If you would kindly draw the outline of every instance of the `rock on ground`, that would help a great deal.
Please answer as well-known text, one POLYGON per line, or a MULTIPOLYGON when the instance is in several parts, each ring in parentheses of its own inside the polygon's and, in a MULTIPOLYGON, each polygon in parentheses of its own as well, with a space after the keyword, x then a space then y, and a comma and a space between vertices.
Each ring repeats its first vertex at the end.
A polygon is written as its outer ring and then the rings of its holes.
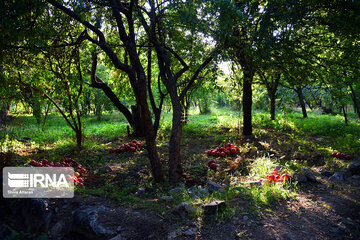
POLYGON ((344 177, 342 173, 338 172, 335 172, 337 173, 333 173, 335 174, 328 179, 331 181, 344 181, 344 177))
POLYGON ((318 182, 313 172, 312 173, 309 169, 305 168, 301 168, 303 169, 301 170, 304 175, 306 176, 307 180, 314 182, 318 182))
POLYGON ((185 236, 195 236, 196 234, 196 229, 195 228, 191 228, 187 230, 183 233, 185 236))
POLYGON ((307 178, 303 173, 299 172, 300 173, 296 173, 295 172, 294 177, 296 180, 297 181, 300 183, 304 183, 307 182, 307 178))
POLYGON ((226 206, 225 201, 214 201, 203 205, 204 213, 204 214, 208 215, 209 214, 214 214, 225 209, 226 206))
POLYGON ((97 207, 87 206, 86 205, 81 207, 73 212, 73 222, 72 226, 71 231, 77 233, 86 237, 89 239, 101 239, 99 238, 107 239, 115 235, 117 233, 112 230, 105 228, 99 220, 98 217, 99 213, 104 212, 108 210, 108 208, 104 206, 97 207))
POLYGON ((360 162, 354 162, 350 163, 347 169, 350 171, 352 175, 355 175, 360 174, 360 162))
POLYGON ((196 214, 196 208, 192 206, 189 202, 182 202, 182 203, 174 207, 172 212, 177 215, 184 216, 188 215, 192 216, 196 214))
POLYGON ((211 193, 218 191, 221 189, 222 189, 221 185, 215 182, 211 181, 209 181, 207 185, 208 191, 211 193))

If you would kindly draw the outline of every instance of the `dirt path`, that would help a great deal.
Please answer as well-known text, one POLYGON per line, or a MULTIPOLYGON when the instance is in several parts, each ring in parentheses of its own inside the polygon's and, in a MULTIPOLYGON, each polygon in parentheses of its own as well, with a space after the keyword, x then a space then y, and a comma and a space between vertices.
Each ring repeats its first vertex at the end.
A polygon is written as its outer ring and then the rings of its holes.
MULTIPOLYGON (((342 183, 333 183, 324 178, 319 184, 307 184, 302 186, 302 191, 295 200, 281 202, 267 208, 259 208, 257 213, 235 217, 228 223, 204 225, 203 230, 200 232, 199 239, 283 239, 297 239, 301 240, 306 239, 360 239, 360 179, 350 179, 342 183)), ((246 205, 244 205, 244 212, 246 212, 246 205)))
MULTIPOLYGON (((206 240, 231 239, 272 239, 277 240, 332 239, 360 239, 360 178, 351 178, 341 183, 332 182, 323 177, 318 184, 308 183, 301 186, 301 191, 294 200, 279 202, 268 207, 252 206, 245 200, 240 197, 230 200, 230 204, 240 206, 234 216, 226 220, 220 219, 213 215, 198 217, 178 217, 171 209, 163 214, 152 211, 144 211, 123 206, 119 202, 97 197, 77 195, 74 199, 52 201, 50 205, 52 215, 49 231, 58 231, 55 235, 51 233, 52 239, 91 239, 90 235, 82 236, 84 223, 78 223, 71 217, 74 212, 87 207, 94 209, 107 208, 99 216, 97 224, 113 231, 112 235, 97 236, 92 239, 111 239, 115 235, 115 239, 202 239, 206 240)), ((20 232, 26 231, 26 225, 21 224, 21 219, 14 217, 9 221, 9 215, 2 215, 1 222, 20 232)), ((31 237, 27 239, 37 239, 31 237)))

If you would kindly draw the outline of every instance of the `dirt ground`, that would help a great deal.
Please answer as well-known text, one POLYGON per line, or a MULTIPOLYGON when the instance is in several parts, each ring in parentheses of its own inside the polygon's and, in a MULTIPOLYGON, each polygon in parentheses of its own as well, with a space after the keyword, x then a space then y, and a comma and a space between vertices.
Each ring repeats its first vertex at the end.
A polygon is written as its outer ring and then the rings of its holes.
MULTIPOLYGON (((146 211, 127 207, 120 204, 116 201, 94 196, 85 196, 77 195, 74 199, 65 200, 61 199, 52 201, 51 209, 55 210, 51 225, 61 221, 71 223, 71 213, 83 205, 100 206, 106 206, 114 210, 102 216, 107 225, 118 225, 122 222, 125 234, 122 239, 217 239, 294 239, 360 239, 360 179, 356 177, 347 180, 341 183, 330 182, 326 177, 321 177, 319 183, 307 183, 302 185, 302 190, 294 200, 278 202, 267 207, 258 206, 254 209, 246 200, 240 197, 230 200, 231 207, 235 205, 240 209, 229 219, 219 219, 212 215, 199 218, 182 218, 170 211, 161 214, 153 211, 146 211), (184 232, 189 229, 196 229, 196 235, 185 236, 184 232), (124 218, 130 214, 133 220, 129 221, 124 218)), ((19 231, 24 231, 24 226, 21 225, 21 220, 2 215, 1 222, 19 231)), ((60 239, 88 239, 74 233, 70 233, 60 239)))

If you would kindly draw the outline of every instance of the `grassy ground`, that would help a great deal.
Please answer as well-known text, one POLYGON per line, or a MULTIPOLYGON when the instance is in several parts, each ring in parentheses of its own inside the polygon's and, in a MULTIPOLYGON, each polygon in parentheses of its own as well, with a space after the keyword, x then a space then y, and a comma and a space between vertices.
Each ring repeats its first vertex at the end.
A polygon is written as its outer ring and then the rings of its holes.
MULTIPOLYGON (((184 126, 181 152, 184 169, 188 177, 204 182, 215 181, 223 186, 225 192, 213 194, 198 198, 194 198, 188 189, 194 186, 185 182, 180 184, 185 193, 171 202, 162 201, 161 197, 168 195, 172 187, 168 183, 154 184, 151 175, 139 173, 143 169, 150 169, 145 149, 134 153, 110 153, 109 150, 133 139, 128 138, 124 118, 115 113, 104 116, 102 121, 98 121, 93 117, 83 117, 85 139, 82 149, 75 147, 74 134, 61 117, 56 115, 50 116, 43 130, 38 127, 34 118, 30 116, 15 116, 15 120, 7 124, 6 128, 0 129, 0 148, 1 165, 21 166, 26 165, 31 159, 40 160, 47 159, 55 162, 64 157, 74 158, 91 172, 83 187, 77 187, 76 192, 84 196, 97 196, 107 199, 114 199, 118 203, 138 209, 153 210, 165 216, 170 209, 181 202, 187 201, 195 206, 217 199, 226 201, 226 209, 215 216, 220 221, 237 217, 247 216, 257 221, 277 211, 273 206, 277 202, 295 203, 303 199, 304 190, 293 181, 283 184, 266 184, 261 187, 248 185, 252 181, 256 181, 263 178, 277 166, 281 167, 283 172, 291 174, 305 167, 321 167, 330 170, 346 167, 349 162, 330 157, 331 151, 338 151, 356 155, 360 148, 360 125, 354 117, 346 127, 342 116, 321 115, 316 112, 310 112, 308 119, 302 119, 301 113, 277 114, 275 121, 270 121, 269 113, 258 111, 253 114, 254 138, 245 138, 241 136, 239 113, 223 109, 212 109, 211 114, 201 115, 195 110, 190 112, 189 122, 184 126), (205 151, 216 147, 226 142, 230 142, 240 146, 240 154, 224 158, 207 156, 205 151), (218 162, 218 168, 216 172, 204 169, 210 159, 218 162), (114 170, 111 172, 101 171, 106 164, 114 170), (145 194, 138 195, 138 188, 145 188, 145 194)), ((171 128, 171 114, 163 113, 157 142, 160 156, 165 160, 163 167, 165 173, 167 172, 168 146, 169 135, 171 128)), ((194 218, 202 221, 204 216, 200 210, 194 218)))
MULTIPOLYGON (((226 109, 212 109, 211 114, 201 115, 194 110, 190 112, 189 122, 184 126, 182 148, 182 157, 185 170, 189 176, 206 181, 215 180, 224 184, 228 184, 228 193, 225 198, 235 195, 242 191, 249 195, 254 202, 267 204, 278 199, 287 199, 296 193, 295 183, 288 186, 271 185, 263 187, 260 192, 257 188, 245 188, 243 183, 250 180, 257 180, 269 173, 274 166, 281 165, 289 174, 305 166, 312 165, 324 165, 330 169, 340 168, 346 166, 346 162, 329 157, 332 151, 339 151, 354 154, 360 149, 360 125, 353 120, 346 127, 341 116, 322 115, 310 112, 308 119, 303 119, 300 113, 277 114, 275 121, 270 121, 269 113, 257 111, 253 116, 254 132, 254 138, 250 139, 241 138, 241 123, 238 112, 233 112, 226 109), (205 150, 213 148, 225 142, 231 142, 240 146, 241 151, 240 158, 218 159, 220 170, 216 173, 202 170, 210 158, 204 154, 205 150), (236 168, 228 170, 230 164, 236 162, 236 168), (314 152, 319 153, 321 157, 312 156, 314 152), (300 152, 300 159, 295 155, 300 152)), ((4 128, 0 131, 2 152, 13 152, 11 159, 13 165, 24 165, 32 159, 58 161, 62 157, 72 157, 80 162, 89 169, 94 170, 106 164, 112 164, 122 170, 113 175, 92 181, 85 190, 79 188, 80 192, 128 199, 130 203, 136 197, 135 192, 141 186, 151 186, 151 177, 147 176, 138 177, 137 172, 143 168, 149 168, 147 159, 144 151, 136 154, 109 154, 108 149, 130 140, 126 136, 126 123, 123 117, 115 114, 106 114, 100 122, 93 117, 83 117, 85 139, 83 149, 78 149, 74 144, 74 134, 61 117, 56 115, 50 115, 43 130, 38 127, 34 118, 30 116, 18 116, 4 128), (106 187, 102 187, 105 181, 107 181, 106 187)), ((159 152, 164 159, 168 159, 167 152, 168 137, 171 129, 171 115, 164 112, 158 137, 159 152)), ((152 197, 158 197, 171 186, 158 186, 152 197)), ((165 172, 168 167, 164 164, 165 172)))

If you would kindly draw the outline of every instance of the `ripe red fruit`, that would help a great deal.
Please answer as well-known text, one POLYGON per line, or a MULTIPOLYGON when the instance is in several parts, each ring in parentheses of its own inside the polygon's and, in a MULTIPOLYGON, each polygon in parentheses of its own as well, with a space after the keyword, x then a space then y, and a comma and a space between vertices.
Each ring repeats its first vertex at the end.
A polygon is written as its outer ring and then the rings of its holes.
POLYGON ((189 184, 194 184, 195 182, 193 178, 190 177, 186 179, 186 183, 189 184))
POLYGON ((214 160, 209 160, 211 161, 207 161, 209 162, 207 163, 210 168, 211 163, 212 164, 216 164, 216 161, 214 160))
POLYGON ((211 168, 209 169, 216 170, 217 169, 217 165, 215 163, 211 163, 209 167, 211 168))
POLYGON ((352 159, 352 156, 351 155, 347 155, 346 154, 345 159, 350 160, 352 159))
POLYGON ((233 154, 237 153, 237 152, 236 148, 232 147, 230 150, 232 154, 233 152, 233 154))
POLYGON ((272 173, 271 175, 267 175, 266 177, 269 181, 270 182, 275 181, 275 177, 272 173))
POLYGON ((131 147, 130 149, 133 153, 134 151, 135 153, 136 149, 135 147, 131 147))
POLYGON ((39 164, 34 160, 32 160, 28 163, 33 166, 37 166, 39 164))
POLYGON ((204 169, 206 171, 210 168, 207 166, 205 166, 204 169))
POLYGON ((331 156, 334 157, 336 157, 337 153, 336 152, 332 152, 331 156))
POLYGON ((220 155, 220 156, 224 157, 226 155, 225 152, 221 152, 220 155))
POLYGON ((148 174, 149 173, 148 169, 142 169, 138 172, 145 174, 148 174))
POLYGON ((336 152, 336 157, 339 158, 343 157, 342 156, 342 153, 338 152, 337 154, 336 152))
POLYGON ((200 179, 199 181, 198 179, 198 184, 201 185, 205 185, 206 182, 204 180, 200 179))
POLYGON ((226 155, 230 155, 231 152, 228 150, 225 151, 226 155))
POLYGON ((281 178, 282 179, 285 181, 287 181, 291 178, 290 177, 289 175, 285 173, 285 174, 282 175, 281 178))
POLYGON ((49 161, 45 159, 43 161, 42 159, 42 164, 45 165, 49 164, 49 161))

